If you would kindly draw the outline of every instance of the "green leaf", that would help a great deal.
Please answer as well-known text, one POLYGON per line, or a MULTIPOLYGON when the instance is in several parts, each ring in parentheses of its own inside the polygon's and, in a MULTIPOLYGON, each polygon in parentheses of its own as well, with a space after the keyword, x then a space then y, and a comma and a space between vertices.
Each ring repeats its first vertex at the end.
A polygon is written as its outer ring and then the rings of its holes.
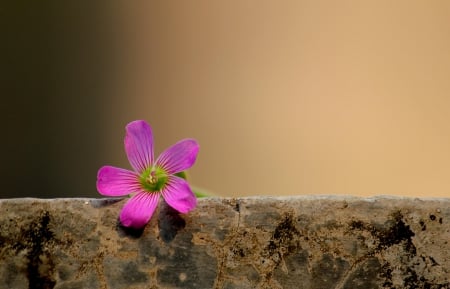
POLYGON ((214 196, 214 194, 209 191, 198 187, 192 186, 191 187, 191 188, 193 192, 197 198, 201 198, 214 196))
MULTIPOLYGON (((198 187, 192 186, 190 186, 193 192, 197 198, 201 198, 213 196, 214 194, 204 189, 198 187)), ((181 171, 183 172, 176 173, 175 175, 186 180, 187 180, 187 176, 188 178, 186 171, 181 171)))
POLYGON ((181 172, 175 174, 175 176, 177 176, 186 180, 187 180, 187 175, 185 171, 181 171, 181 172))

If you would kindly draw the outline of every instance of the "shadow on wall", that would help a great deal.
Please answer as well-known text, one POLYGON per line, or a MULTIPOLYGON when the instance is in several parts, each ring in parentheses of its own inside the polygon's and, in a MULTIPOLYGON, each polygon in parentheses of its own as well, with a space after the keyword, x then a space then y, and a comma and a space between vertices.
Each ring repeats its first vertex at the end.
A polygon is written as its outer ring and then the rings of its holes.
POLYGON ((114 99, 115 66, 114 55, 115 36, 112 23, 112 12, 108 10, 107 1, 85 1, 73 3, 54 1, 19 1, 6 4, 1 13, 3 36, 2 45, 5 50, 2 54, 6 79, 1 91, 2 97, 1 114, 2 140, 0 146, 1 166, 1 180, 0 197, 53 197, 96 196, 95 180, 98 167, 104 163, 104 156, 107 144, 103 141, 105 123, 114 119, 120 121, 120 116, 114 116, 109 105, 114 99))

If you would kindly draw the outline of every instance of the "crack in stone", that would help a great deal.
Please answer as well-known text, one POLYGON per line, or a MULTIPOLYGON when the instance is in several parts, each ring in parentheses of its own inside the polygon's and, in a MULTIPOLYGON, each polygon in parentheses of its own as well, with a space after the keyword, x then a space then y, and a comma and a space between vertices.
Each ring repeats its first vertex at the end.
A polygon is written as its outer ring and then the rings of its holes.
POLYGON ((240 226, 241 212, 240 203, 240 199, 237 199, 236 202, 236 206, 235 206, 237 213, 238 211, 238 217, 237 228, 238 230, 240 226))

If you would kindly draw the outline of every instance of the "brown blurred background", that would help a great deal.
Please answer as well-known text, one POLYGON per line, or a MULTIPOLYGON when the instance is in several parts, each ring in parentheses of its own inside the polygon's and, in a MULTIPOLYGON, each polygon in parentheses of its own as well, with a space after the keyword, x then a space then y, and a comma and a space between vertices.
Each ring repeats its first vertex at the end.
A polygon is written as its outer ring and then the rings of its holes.
POLYGON ((139 2, 98 0, 69 3, 62 1, 33 1, 15 2, 0 10, 3 28, 2 59, 3 80, 1 118, 2 132, 0 197, 51 197, 98 196, 94 185, 98 167, 107 164, 130 168, 123 149, 124 125, 134 119, 146 119, 153 126, 157 153, 182 138, 193 137, 200 141, 201 149, 196 165, 190 170, 192 183, 224 196, 311 194, 347 194, 368 196, 382 194, 450 198, 450 1, 143 1, 139 2))

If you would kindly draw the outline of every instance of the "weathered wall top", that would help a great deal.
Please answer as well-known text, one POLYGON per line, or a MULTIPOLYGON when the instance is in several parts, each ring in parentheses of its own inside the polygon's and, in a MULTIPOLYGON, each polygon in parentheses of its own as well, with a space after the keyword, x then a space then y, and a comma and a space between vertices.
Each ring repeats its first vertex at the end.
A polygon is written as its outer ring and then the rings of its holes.
POLYGON ((117 218, 124 201, 119 199, 20 199, 0 200, 0 289, 21 288, 109 288, 113 289, 128 288, 140 289, 169 288, 357 288, 450 288, 450 199, 415 199, 380 197, 368 199, 348 197, 305 197, 286 198, 212 198, 200 199, 196 210, 186 215, 179 215, 163 203, 143 231, 131 231, 119 226, 117 218))

